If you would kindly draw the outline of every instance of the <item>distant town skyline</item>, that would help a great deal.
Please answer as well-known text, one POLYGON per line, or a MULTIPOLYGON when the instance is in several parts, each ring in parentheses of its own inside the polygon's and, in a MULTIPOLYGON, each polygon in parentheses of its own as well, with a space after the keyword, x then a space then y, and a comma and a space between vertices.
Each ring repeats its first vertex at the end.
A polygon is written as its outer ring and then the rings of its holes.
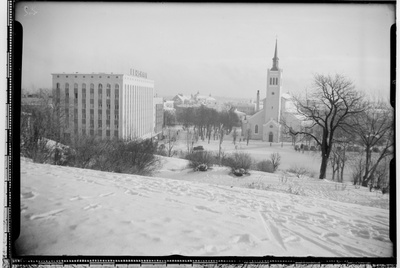
POLYGON ((129 74, 131 68, 145 72, 155 83, 155 93, 160 96, 181 94, 188 95, 198 92, 203 95, 224 96, 235 98, 255 99, 257 90, 265 98, 267 69, 272 67, 275 43, 278 39, 278 50, 279 64, 283 71, 284 82, 282 91, 296 93, 312 88, 313 74, 342 74, 353 80, 356 88, 374 96, 389 97, 390 76, 390 27, 395 21, 395 4, 179 4, 157 3, 115 3, 17 2, 16 7, 16 19, 23 25, 23 53, 22 88, 29 90, 52 87, 51 73, 74 72, 85 73, 100 72, 129 74))

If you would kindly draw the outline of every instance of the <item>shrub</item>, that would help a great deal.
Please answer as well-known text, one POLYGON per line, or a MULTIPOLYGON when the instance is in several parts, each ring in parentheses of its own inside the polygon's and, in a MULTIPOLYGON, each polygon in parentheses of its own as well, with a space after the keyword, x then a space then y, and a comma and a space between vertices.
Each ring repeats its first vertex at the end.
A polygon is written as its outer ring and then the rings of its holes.
POLYGON ((141 140, 131 140, 127 141, 115 139, 116 140, 101 140, 91 137, 81 137, 73 142, 73 154, 69 155, 67 162, 67 165, 76 167, 87 168, 104 171, 130 174, 147 175, 151 175, 160 165, 160 159, 155 156, 158 147, 157 142, 152 141, 151 139, 141 140))
POLYGON ((226 164, 228 160, 227 161, 228 156, 225 152, 225 151, 221 149, 219 152, 215 152, 214 157, 215 161, 216 160, 215 164, 217 164, 221 166, 230 166, 226 164))
POLYGON ((304 190, 301 186, 301 185, 294 183, 290 183, 286 191, 288 193, 296 195, 303 195, 304 197, 305 193, 304 190))
POLYGON ((36 146, 32 146, 30 152, 30 156, 35 163, 44 163, 53 164, 53 160, 55 156, 54 152, 47 146, 47 141, 43 139, 37 142, 36 146))
POLYGON ((270 160, 262 160, 256 164, 256 170, 270 173, 274 173, 275 170, 273 164, 270 160))
POLYGON ((189 164, 188 166, 194 170, 198 170, 201 165, 203 165, 207 166, 207 169, 212 166, 215 161, 214 157, 210 152, 204 151, 197 151, 191 153, 186 156, 186 159, 189 160, 189 164))
POLYGON ((272 154, 271 154, 270 158, 273 168, 274 173, 278 168, 280 164, 281 157, 279 153, 274 153, 272 154))
POLYGON ((262 182, 258 181, 259 182, 253 182, 246 184, 247 188, 253 189, 264 190, 268 190, 271 186, 270 184, 266 185, 262 182))
POLYGON ((229 167, 233 170, 244 169, 246 172, 251 168, 253 160, 252 159, 250 155, 250 154, 242 152, 235 152, 235 153, 225 158, 223 162, 225 162, 222 164, 229 167))
POLYGON ((315 176, 315 172, 304 167, 293 166, 285 171, 296 174, 297 177, 308 176, 312 178, 316 177, 315 176))

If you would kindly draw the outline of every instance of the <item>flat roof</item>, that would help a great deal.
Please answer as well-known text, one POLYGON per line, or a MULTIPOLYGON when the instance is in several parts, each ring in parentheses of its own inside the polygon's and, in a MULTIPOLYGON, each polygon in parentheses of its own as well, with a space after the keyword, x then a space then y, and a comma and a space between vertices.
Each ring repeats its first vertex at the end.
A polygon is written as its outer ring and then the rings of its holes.
POLYGON ((125 75, 127 74, 115 73, 104 73, 100 72, 96 73, 81 73, 77 72, 73 73, 68 73, 65 72, 61 73, 51 73, 51 75, 61 75, 59 74, 66 75, 125 75))

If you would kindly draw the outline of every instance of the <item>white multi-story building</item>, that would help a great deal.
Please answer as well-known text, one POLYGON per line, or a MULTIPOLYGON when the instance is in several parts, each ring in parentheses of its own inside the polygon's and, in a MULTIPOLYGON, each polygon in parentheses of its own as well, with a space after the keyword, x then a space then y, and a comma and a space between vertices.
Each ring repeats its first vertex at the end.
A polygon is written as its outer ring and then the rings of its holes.
POLYGON ((154 131, 154 107, 153 103, 154 89, 154 81, 147 79, 146 73, 131 70, 130 75, 123 74, 103 73, 53 73, 53 101, 59 112, 60 118, 65 123, 61 130, 64 138, 71 138, 75 136, 84 135, 97 136, 103 139, 112 138, 132 139, 135 138, 146 138, 150 137, 154 131))

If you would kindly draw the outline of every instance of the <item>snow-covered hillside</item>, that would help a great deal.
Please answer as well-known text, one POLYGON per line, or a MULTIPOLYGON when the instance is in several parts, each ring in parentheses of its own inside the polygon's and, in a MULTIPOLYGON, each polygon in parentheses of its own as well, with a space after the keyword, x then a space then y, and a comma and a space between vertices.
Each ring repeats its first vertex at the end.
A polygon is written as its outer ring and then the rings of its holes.
POLYGON ((178 180, 169 178, 145 177, 31 163, 21 159, 21 234, 16 244, 20 254, 51 255, 162 255, 179 254, 193 256, 203 255, 222 256, 261 256, 265 255, 286 256, 370 256, 383 257, 392 255, 392 244, 389 240, 388 209, 377 208, 319 198, 272 191, 243 188, 236 185, 203 183, 185 180, 179 174, 189 175, 189 171, 180 172, 184 162, 169 164, 168 172, 175 168, 178 180))

